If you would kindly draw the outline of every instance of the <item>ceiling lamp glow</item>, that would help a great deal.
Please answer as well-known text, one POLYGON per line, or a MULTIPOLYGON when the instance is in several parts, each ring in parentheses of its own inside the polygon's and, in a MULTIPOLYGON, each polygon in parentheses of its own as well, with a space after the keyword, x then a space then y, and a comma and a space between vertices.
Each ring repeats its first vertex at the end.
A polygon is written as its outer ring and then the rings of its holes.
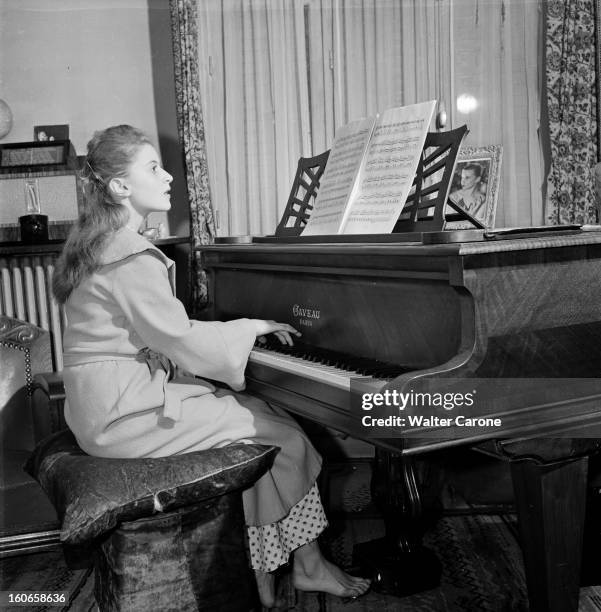
POLYGON ((457 111, 463 114, 468 114, 474 111, 478 108, 478 101, 473 95, 469 94, 462 94, 457 97, 457 111))

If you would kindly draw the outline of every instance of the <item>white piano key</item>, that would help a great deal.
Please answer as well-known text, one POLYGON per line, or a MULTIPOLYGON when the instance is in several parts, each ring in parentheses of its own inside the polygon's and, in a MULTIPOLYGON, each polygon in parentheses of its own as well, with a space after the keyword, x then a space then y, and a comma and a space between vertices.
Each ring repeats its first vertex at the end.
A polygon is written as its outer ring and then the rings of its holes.
POLYGON ((254 347, 249 357, 249 362, 270 366, 272 368, 328 384, 346 391, 350 391, 350 381, 373 382, 375 386, 380 387, 386 382, 369 376, 361 376, 356 373, 320 363, 315 363, 302 358, 283 354, 265 349, 254 347))

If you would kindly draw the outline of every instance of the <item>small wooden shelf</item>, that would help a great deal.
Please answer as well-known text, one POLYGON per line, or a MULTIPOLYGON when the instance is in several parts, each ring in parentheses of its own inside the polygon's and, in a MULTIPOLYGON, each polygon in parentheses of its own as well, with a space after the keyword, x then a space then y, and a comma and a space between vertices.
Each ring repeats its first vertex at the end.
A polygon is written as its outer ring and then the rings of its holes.
POLYGON ((65 241, 61 238, 56 240, 50 240, 46 242, 37 244, 26 243, 19 241, 14 241, 0 242, 0 254, 5 256, 9 255, 55 253, 60 252, 65 241))
MULTIPOLYGON (((26 243, 20 241, 0 242, 0 256, 17 255, 32 255, 48 253, 59 253, 62 249, 65 239, 58 239, 36 244, 26 243)), ((162 247, 188 243, 191 239, 186 236, 182 237, 178 236, 171 236, 152 241, 153 244, 160 248, 162 247)))

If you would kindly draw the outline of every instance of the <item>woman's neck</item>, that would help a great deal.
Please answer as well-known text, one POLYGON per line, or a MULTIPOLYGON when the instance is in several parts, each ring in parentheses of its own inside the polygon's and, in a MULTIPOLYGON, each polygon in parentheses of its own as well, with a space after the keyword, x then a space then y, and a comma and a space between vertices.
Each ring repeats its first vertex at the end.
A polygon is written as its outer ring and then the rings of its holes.
POLYGON ((128 207, 129 209, 129 218, 126 227, 131 230, 137 232, 141 229, 146 219, 145 217, 141 215, 132 207, 128 207))

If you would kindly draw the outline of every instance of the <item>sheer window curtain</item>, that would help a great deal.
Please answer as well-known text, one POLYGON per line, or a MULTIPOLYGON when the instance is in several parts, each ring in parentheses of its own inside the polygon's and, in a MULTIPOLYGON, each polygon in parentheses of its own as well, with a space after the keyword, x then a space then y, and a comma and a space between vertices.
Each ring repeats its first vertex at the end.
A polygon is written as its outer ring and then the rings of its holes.
POLYGON ((404 105, 435 98, 443 104, 448 116, 447 129, 467 124, 470 131, 464 145, 479 147, 498 144, 504 147, 496 226, 536 225, 543 223, 543 204, 544 162, 540 137, 541 122, 542 0, 405 0, 401 2, 372 0, 313 0, 310 4, 310 49, 325 56, 329 47, 333 49, 331 94, 326 86, 323 99, 312 100, 313 140, 326 149, 334 136, 331 128, 395 105, 404 105), (475 98, 476 107, 468 113, 458 111, 456 100, 462 93, 475 98), (329 116, 319 122, 320 109, 329 116), (320 143, 323 133, 327 139, 320 143))
POLYGON ((392 107, 435 98, 445 103, 449 129, 467 123, 470 131, 466 144, 473 146, 503 145, 502 177, 496 225, 526 225, 543 223, 542 187, 544 170, 539 137, 540 122, 541 0, 213 0, 198 3, 200 97, 205 124, 209 176, 219 235, 272 234, 284 209, 298 158, 318 154, 331 147, 335 129, 348 121, 392 107), (478 105, 468 114, 460 113, 454 102, 461 93, 473 95, 478 105))
POLYGON ((305 47, 303 3, 296 0, 223 0, 199 3, 199 61, 201 68, 201 100, 207 127, 207 147, 214 206, 218 215, 219 235, 265 234, 273 233, 285 205, 299 156, 311 156, 311 147, 305 47))
POLYGON ((201 100, 207 127, 207 146, 213 202, 218 217, 219 235, 273 233, 285 206, 298 158, 319 154, 331 147, 335 128, 353 119, 375 113, 391 106, 450 96, 450 72, 448 68, 450 28, 441 25, 441 14, 449 12, 448 2, 415 0, 401 3, 394 0, 224 0, 199 4, 199 64, 201 68, 201 100))
POLYGON ((405 0, 401 2, 390 0, 307 0, 306 28, 309 66, 312 139, 317 153, 331 147, 336 127, 353 120, 380 112, 390 107, 410 104, 431 99, 449 102, 451 97, 450 58, 451 44, 449 20, 450 2, 445 0, 405 0))
POLYGON ((463 95, 472 96, 477 106, 468 113, 459 111, 456 104, 451 110, 454 127, 466 123, 470 130, 465 144, 473 146, 502 145, 503 152, 496 222, 496 227, 538 225, 543 223, 543 203, 544 163, 541 139, 541 90, 542 42, 541 33, 543 0, 506 0, 502 1, 478 0, 456 0, 453 4, 453 100, 463 95))

